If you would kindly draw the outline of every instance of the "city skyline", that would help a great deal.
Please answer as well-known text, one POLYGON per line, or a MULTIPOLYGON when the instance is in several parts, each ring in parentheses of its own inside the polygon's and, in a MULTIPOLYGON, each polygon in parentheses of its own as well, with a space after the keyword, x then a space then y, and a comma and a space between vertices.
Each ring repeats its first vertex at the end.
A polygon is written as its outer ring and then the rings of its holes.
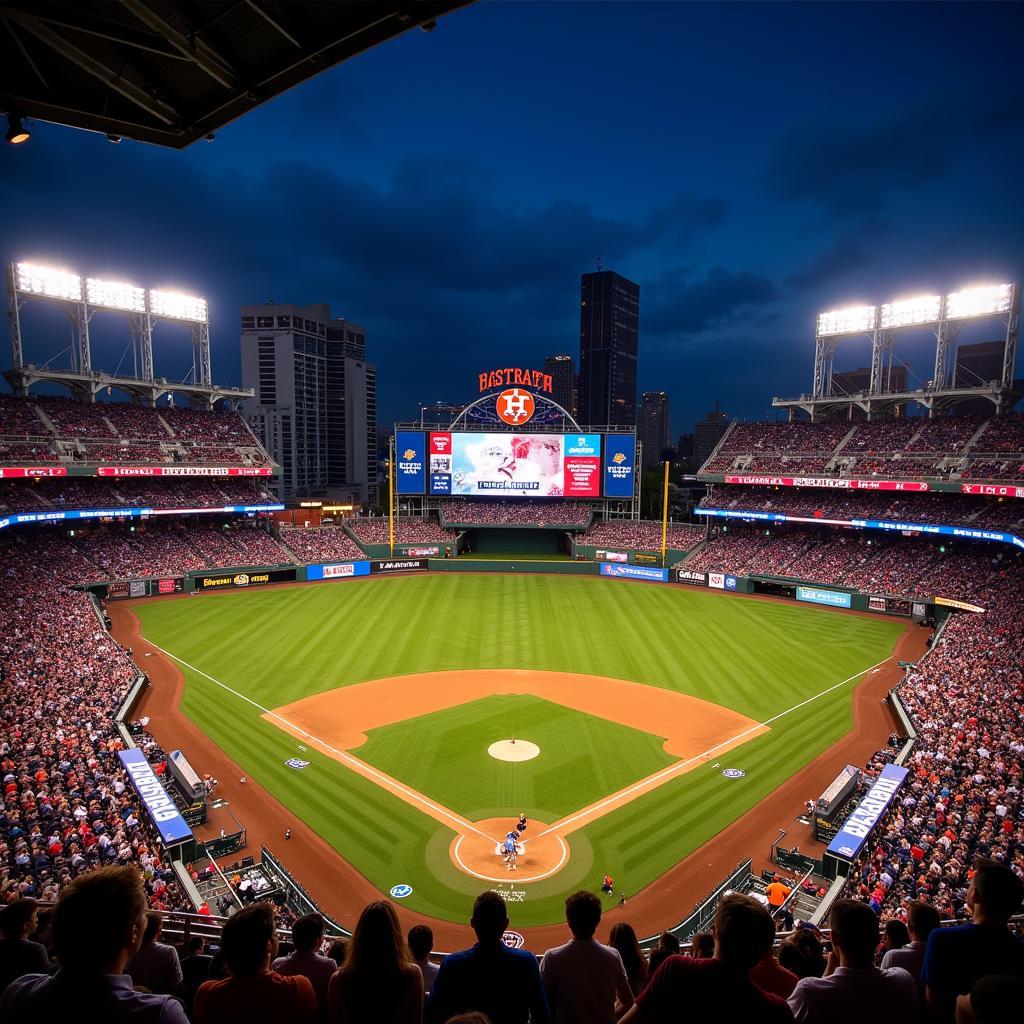
MULTIPOLYGON (((967 283, 1024 279, 1024 221, 1014 169, 1022 152, 1023 92, 1012 70, 1014 10, 1006 4, 888 6, 870 17, 854 6, 746 6, 744 34, 734 34, 735 9, 712 5, 630 5, 628 19, 615 4, 578 7, 481 4, 444 17, 433 34, 411 33, 308 82, 181 154, 40 124, 28 144, 1 150, 0 189, 13 197, 0 230, 0 257, 43 260, 123 280, 179 287, 210 300, 214 380, 227 385, 242 381, 235 321, 241 304, 271 297, 302 304, 322 301, 372 332, 380 375, 380 423, 387 425, 421 403, 471 395, 480 364, 541 366, 548 353, 577 353, 579 276, 603 263, 642 287, 638 390, 665 389, 672 394, 672 435, 691 430, 716 397, 733 416, 765 417, 773 395, 796 395, 810 387, 815 313, 857 302, 883 302, 920 291, 944 293, 967 283), (933 55, 955 39, 961 55, 955 91, 934 69, 933 55), (622 60, 614 88, 606 87, 598 54, 614 45, 622 60), (883 80, 862 75, 862 48, 887 72, 883 80), (532 53, 530 76, 522 74, 522 52, 532 53)), ((26 310, 26 340, 48 338, 26 357, 44 361, 60 351, 68 333, 61 317, 26 310)), ((155 339, 155 361, 169 379, 187 373, 191 353, 171 331, 155 339)), ((98 316, 93 331, 97 359, 112 369, 123 356, 124 341, 98 316)), ((930 377, 923 336, 900 340, 911 386, 930 377)), ((861 350, 836 370, 866 365, 861 350)))

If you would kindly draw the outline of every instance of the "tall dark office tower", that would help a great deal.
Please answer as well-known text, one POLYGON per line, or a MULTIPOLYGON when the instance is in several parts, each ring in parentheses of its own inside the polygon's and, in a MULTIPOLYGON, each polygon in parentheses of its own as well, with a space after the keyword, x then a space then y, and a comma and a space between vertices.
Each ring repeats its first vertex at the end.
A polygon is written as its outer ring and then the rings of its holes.
POLYGON ((660 462, 662 452, 669 447, 669 404, 667 392, 643 392, 640 412, 639 437, 643 446, 643 465, 647 467, 657 466, 660 462))
POLYGON ((730 421, 729 415, 720 411, 718 401, 716 401, 714 410, 706 414, 705 418, 695 424, 693 439, 693 455, 695 467, 699 469, 707 460, 716 447, 728 428, 730 421))
POLYGON ((544 372, 552 377, 552 398, 572 416, 576 417, 576 395, 577 379, 572 356, 564 354, 545 356, 544 367, 544 372))
POLYGON ((598 271, 581 275, 579 418, 583 424, 631 427, 636 425, 636 393, 640 286, 611 271, 598 271))

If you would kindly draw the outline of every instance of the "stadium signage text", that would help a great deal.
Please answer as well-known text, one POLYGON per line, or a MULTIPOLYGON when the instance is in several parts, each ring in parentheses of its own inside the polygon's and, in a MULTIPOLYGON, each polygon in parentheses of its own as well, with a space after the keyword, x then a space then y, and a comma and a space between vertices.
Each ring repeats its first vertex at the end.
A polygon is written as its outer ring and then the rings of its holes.
POLYGON ((667 569, 645 567, 625 564, 602 562, 600 566, 600 575, 622 578, 637 579, 650 581, 667 582, 669 574, 667 569))
POLYGON ((372 574, 417 571, 423 571, 429 569, 429 563, 427 559, 414 559, 396 560, 372 559, 370 563, 372 574))
POLYGON ((908 769, 889 763, 883 769, 878 778, 865 797, 839 830, 827 849, 827 853, 851 862, 859 855, 872 831, 895 798, 908 774, 908 769))
POLYGON ((705 586, 707 585, 707 574, 691 570, 679 569, 676 572, 676 582, 705 586))
POLYGON ((984 613, 986 609, 982 607, 960 600, 936 596, 933 600, 936 605, 954 608, 954 609, 976 613, 984 613))
POLYGON ((296 577, 296 569, 284 569, 253 573, 228 573, 194 577, 201 590, 207 590, 228 587, 244 588, 249 586, 264 585, 272 583, 294 582, 296 577))
POLYGON ((324 564, 312 564, 307 567, 307 580, 326 580, 351 578, 370 575, 370 563, 367 559, 351 562, 324 564))
POLYGON ((252 477, 273 475, 270 467, 237 466, 231 467, 199 466, 98 466, 96 472, 96 476, 107 477, 218 477, 229 476, 252 477))
POLYGON ((0 478, 53 477, 62 477, 67 476, 67 467, 51 465, 50 466, 28 467, 0 467, 0 478))
POLYGON ((744 484, 766 486, 801 487, 811 487, 831 489, 850 489, 888 491, 928 492, 930 488, 927 483, 919 481, 904 481, 861 479, 847 479, 823 477, 788 477, 761 475, 726 475, 724 479, 726 484, 744 484))
POLYGON ((961 493, 965 494, 1004 497, 1024 499, 1024 487, 1008 485, 984 484, 961 484, 961 493))
POLYGON ((842 608, 851 608, 852 594, 841 592, 808 587, 797 586, 796 600, 842 608))
POLYGON ((117 753, 134 787, 147 810, 164 844, 171 845, 187 841, 193 838, 193 833, 178 811, 173 800, 161 783, 143 754, 138 748, 130 748, 117 753))
POLYGON ((553 380, 552 376, 541 371, 521 368, 504 368, 478 373, 479 393, 495 388, 502 387, 521 386, 548 393, 553 393, 553 380))
POLYGON ((600 549, 595 550, 595 558, 600 561, 621 562, 628 562, 628 554, 624 552, 611 551, 600 549))
POLYGON ((127 507, 108 509, 67 510, 47 512, 14 513, 0 517, 0 530, 12 525, 41 522, 53 522, 69 520, 90 519, 140 518, 148 516, 221 513, 245 513, 283 510, 284 504, 266 504, 249 506, 226 506, 218 508, 188 508, 160 509, 127 507))

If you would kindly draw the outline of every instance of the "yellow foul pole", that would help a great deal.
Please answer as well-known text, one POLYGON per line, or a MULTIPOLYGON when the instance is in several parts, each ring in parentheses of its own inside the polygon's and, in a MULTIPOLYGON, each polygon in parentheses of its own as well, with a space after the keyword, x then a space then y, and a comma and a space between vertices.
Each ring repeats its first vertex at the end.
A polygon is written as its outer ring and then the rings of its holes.
POLYGON ((669 478, 670 462, 666 460, 665 465, 663 497, 662 543, 661 548, 661 564, 664 569, 666 563, 667 541, 667 530, 669 499, 669 478))
POLYGON ((389 476, 389 533, 390 557, 394 558, 394 471, 395 449, 395 439, 393 434, 390 441, 389 450, 388 470, 389 476))

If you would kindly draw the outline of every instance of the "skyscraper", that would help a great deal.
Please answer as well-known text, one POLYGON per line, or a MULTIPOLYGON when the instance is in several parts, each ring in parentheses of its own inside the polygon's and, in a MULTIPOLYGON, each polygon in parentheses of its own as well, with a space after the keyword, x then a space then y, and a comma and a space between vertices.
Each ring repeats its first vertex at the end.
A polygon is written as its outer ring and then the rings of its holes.
POLYGON ((643 447, 643 465, 649 467, 656 466, 660 463, 662 452, 669 447, 669 403, 667 393, 662 391, 643 393, 642 397, 638 435, 643 447))
POLYGON ((716 400, 714 411, 707 413, 705 419, 696 423, 693 438, 693 455, 695 469, 699 469, 705 462, 717 445, 728 428, 730 421, 730 417, 719 410, 719 402, 716 400))
POLYGON ((376 447, 376 367, 366 362, 365 329, 342 318, 332 320, 327 304, 299 306, 270 303, 241 307, 242 374, 245 387, 254 388, 256 396, 244 404, 245 417, 283 470, 278 486, 282 498, 351 493, 364 503, 376 501, 377 470, 376 447))
POLYGON ((552 395, 553 400, 574 417, 577 413, 576 404, 577 377, 571 354, 547 355, 544 361, 544 372, 552 377, 553 390, 552 395))
POLYGON ((579 380, 579 419, 583 424, 631 427, 636 426, 636 392, 639 314, 639 286, 614 272, 600 270, 581 275, 580 361, 579 380))

